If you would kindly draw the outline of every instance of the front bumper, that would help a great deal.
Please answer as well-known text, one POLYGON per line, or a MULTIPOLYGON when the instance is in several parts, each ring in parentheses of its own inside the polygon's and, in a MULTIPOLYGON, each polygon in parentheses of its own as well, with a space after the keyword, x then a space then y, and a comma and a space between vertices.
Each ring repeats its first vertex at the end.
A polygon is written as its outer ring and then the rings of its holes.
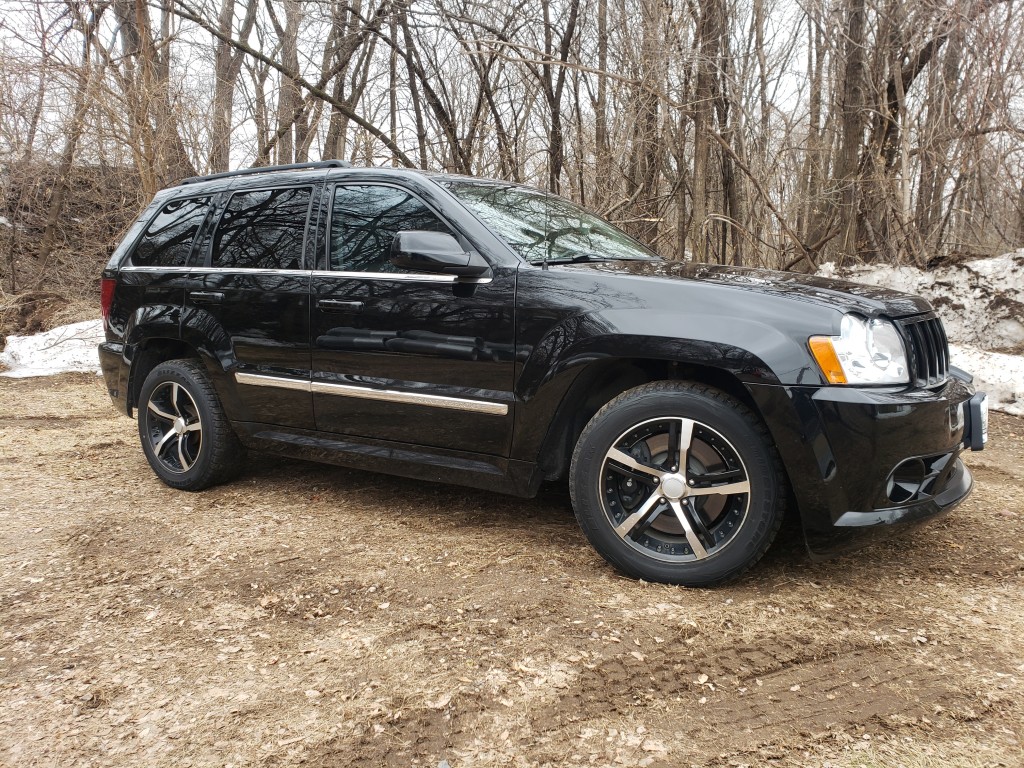
POLYGON ((981 426, 971 416, 980 399, 968 380, 953 376, 940 388, 901 391, 850 387, 797 387, 753 385, 749 388, 774 437, 793 489, 811 556, 828 557, 850 549, 880 535, 888 535, 895 527, 917 522, 953 509, 969 495, 974 480, 959 456, 966 445, 978 444, 981 426))

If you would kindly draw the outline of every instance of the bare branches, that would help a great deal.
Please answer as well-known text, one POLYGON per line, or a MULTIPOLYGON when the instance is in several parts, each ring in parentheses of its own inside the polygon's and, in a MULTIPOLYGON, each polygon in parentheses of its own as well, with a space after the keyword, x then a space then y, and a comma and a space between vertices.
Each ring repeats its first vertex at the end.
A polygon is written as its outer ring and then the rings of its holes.
MULTIPOLYGON (((186 173, 321 157, 493 176, 557 190, 613 216, 628 233, 656 246, 668 258, 811 270, 826 260, 884 260, 924 264, 950 253, 993 253, 1024 245, 1024 14, 1009 0, 802 0, 798 5, 730 0, 357 0, 71 0, 16 4, 0 24, 0 166, 3 170, 0 204, 0 280, 13 290, 36 282, 40 251, 60 264, 70 262, 74 178, 114 180, 128 207, 186 173)), ((125 222, 114 217, 96 229, 96 254, 125 222)))

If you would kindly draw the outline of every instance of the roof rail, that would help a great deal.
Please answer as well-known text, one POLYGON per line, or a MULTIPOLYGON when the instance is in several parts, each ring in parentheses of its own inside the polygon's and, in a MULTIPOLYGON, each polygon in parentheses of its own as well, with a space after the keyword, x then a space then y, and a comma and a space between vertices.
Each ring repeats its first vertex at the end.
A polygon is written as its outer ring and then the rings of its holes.
POLYGON ((273 166, 255 167, 200 176, 189 177, 179 181, 178 186, 225 178, 281 171, 311 169, 342 168, 353 167, 349 161, 333 159, 313 162, 297 163, 273 166))

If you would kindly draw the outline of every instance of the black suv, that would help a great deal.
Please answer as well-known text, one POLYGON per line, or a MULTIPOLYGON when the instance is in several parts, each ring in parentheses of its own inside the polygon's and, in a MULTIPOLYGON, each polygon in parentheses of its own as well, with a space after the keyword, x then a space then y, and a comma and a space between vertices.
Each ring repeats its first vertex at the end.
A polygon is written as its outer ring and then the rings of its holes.
POLYGON ((564 199, 506 182, 390 169, 359 169, 331 161, 193 178, 160 192, 124 238, 101 276, 106 339, 99 351, 107 388, 120 412, 137 413, 142 447, 155 473, 171 487, 196 491, 235 476, 251 449, 530 497, 545 480, 568 479, 577 518, 590 541, 609 562, 636 578, 705 586, 735 577, 759 559, 777 535, 787 502, 795 502, 812 555, 828 555, 870 531, 931 516, 958 505, 970 492, 973 479, 959 457, 963 448, 981 449, 987 428, 987 405, 966 374, 950 366, 943 326, 926 300, 894 291, 786 273, 665 261, 613 226, 564 199))

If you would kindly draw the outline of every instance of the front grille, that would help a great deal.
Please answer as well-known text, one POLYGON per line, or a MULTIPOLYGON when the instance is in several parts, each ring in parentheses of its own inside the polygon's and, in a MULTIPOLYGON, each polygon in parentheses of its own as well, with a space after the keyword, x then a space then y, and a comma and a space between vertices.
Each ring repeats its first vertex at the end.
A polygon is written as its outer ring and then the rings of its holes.
POLYGON ((949 368, 949 352, 948 341, 941 320, 933 316, 900 321, 909 343, 910 369, 916 386, 926 387, 936 385, 946 380, 949 368))

